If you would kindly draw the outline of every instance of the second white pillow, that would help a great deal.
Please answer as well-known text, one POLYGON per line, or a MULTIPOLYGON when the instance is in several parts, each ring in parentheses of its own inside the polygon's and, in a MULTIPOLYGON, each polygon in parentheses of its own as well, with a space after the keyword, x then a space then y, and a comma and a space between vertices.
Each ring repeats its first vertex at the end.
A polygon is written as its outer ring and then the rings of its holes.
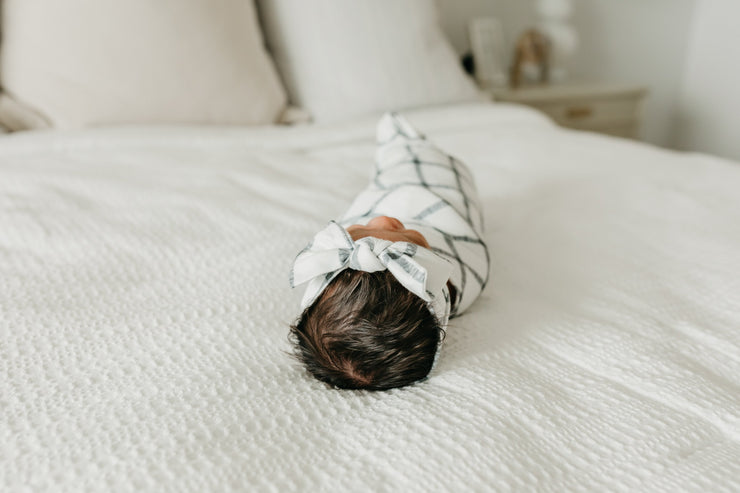
POLYGON ((335 121, 391 110, 446 103, 477 100, 481 97, 473 82, 463 71, 455 53, 438 24, 437 11, 433 0, 314 0, 310 2, 290 0, 260 0, 259 4, 265 36, 292 102, 308 110, 317 122, 335 121))

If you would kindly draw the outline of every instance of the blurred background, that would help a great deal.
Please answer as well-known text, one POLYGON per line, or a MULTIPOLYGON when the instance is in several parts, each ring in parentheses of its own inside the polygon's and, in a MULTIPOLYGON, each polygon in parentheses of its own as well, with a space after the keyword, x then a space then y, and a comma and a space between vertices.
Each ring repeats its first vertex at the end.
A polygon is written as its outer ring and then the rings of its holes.
MULTIPOLYGON (((648 142, 670 148, 706 152, 740 160, 740 140, 736 136, 740 120, 740 104, 736 96, 740 81, 740 38, 736 27, 740 12, 740 3, 735 0, 574 0, 570 21, 579 38, 578 46, 569 62, 570 79, 606 82, 642 84, 650 90, 645 104, 641 135, 648 142)), ((536 2, 517 0, 437 0, 442 24, 456 50, 462 54, 470 49, 467 27, 470 19, 481 16, 491 16, 501 19, 507 45, 506 54, 510 57, 517 36, 536 20, 536 2)))
MULTIPOLYGON (((394 16, 420 1, 386 5, 375 25, 366 18, 357 23, 362 4, 331 9, 328 2, 259 0, 253 4, 264 14, 266 5, 301 13, 298 24, 265 30, 265 37, 287 89, 289 102, 305 108, 295 96, 295 84, 321 90, 337 80, 330 71, 351 75, 362 81, 369 66, 388 80, 395 78, 393 91, 401 89, 410 72, 383 65, 386 57, 369 55, 377 46, 390 42, 382 26, 396 24, 409 33, 404 41, 420 53, 446 51, 448 63, 438 76, 457 78, 454 56, 469 60, 488 58, 499 87, 483 85, 479 69, 475 80, 496 100, 527 104, 540 109, 564 126, 635 138, 670 149, 703 152, 740 160, 740 140, 734 135, 740 123, 740 106, 734 94, 740 83, 740 41, 736 26, 740 7, 738 0, 435 0, 442 29, 415 32, 414 22, 394 16), (546 36, 553 50, 544 58, 550 63, 537 65, 536 38, 523 39, 531 28, 546 36), (506 88, 519 58, 526 90, 514 91, 506 88), (334 45, 353 45, 355 58, 320 41, 331 28, 334 45), (550 84, 537 88, 531 73, 543 69, 550 72, 550 84), (309 59, 307 73, 292 81, 294 62, 309 59), (324 80, 317 76, 318 62, 326 62, 324 80), (351 26, 366 28, 367 44, 351 26), (338 17, 336 10, 346 10, 349 18, 338 17), (331 20, 320 19, 322 7, 331 20), (332 65, 330 59, 347 58, 332 65), (456 53, 450 52, 445 35, 456 53), (291 47, 278 40, 290 39, 291 47), (314 30, 325 30, 316 37, 314 30)), ((247 13, 253 6, 237 2, 213 2, 185 22, 182 17, 192 2, 134 3, 75 1, 48 3, 38 0, 3 0, 3 38, 0 79, 6 97, 0 96, 0 122, 11 131, 59 125, 48 106, 67 106, 64 111, 74 113, 84 106, 113 107, 117 98, 143 101, 142 78, 156 80, 151 87, 176 87, 186 77, 192 82, 214 73, 226 80, 237 72, 235 60, 264 56, 257 50, 262 35, 258 25, 248 33, 236 24, 227 29, 218 18, 225 5, 235 5, 247 13), (187 64, 209 66, 192 75, 183 68, 187 64), (218 32, 212 37, 200 22, 218 32), (250 45, 253 51, 239 51, 250 45)), ((267 59, 260 59, 262 82, 272 87, 272 105, 250 123, 260 123, 284 103, 282 89, 267 59)), ((141 107, 163 121, 175 114, 177 122, 186 119, 176 96, 166 93, 172 101, 165 113, 141 107)), ((126 117, 94 114, 85 123, 125 122, 142 123, 141 116, 132 109, 126 117)), ((205 112, 192 111, 197 117, 219 114, 213 122, 230 123, 204 100, 205 112)), ((244 81, 258 72, 252 67, 240 67, 244 81)), ((364 93, 364 88, 343 82, 343 89, 364 93)), ((179 97, 189 98, 190 89, 181 86, 179 97)), ((302 119, 291 114, 287 119, 294 122, 302 119)), ((224 93, 223 104, 231 103, 224 93)), ((163 105, 161 96, 152 99, 163 105)))

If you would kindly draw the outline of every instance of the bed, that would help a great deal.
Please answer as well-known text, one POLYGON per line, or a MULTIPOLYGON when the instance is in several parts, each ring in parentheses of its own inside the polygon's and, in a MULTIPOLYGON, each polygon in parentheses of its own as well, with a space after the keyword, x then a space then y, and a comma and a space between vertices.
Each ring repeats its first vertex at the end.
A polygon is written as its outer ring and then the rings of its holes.
POLYGON ((701 491, 740 491, 740 164, 708 156, 668 151, 634 141, 559 128, 541 114, 521 106, 483 101, 442 32, 432 0, 280 0, 40 1, 3 0, 0 64, 0 122, 15 132, 0 136, 0 491, 701 491), (302 289, 290 290, 288 277, 293 257, 328 220, 338 217, 371 176, 378 116, 396 108, 436 144, 472 167, 485 208, 486 238, 492 257, 490 282, 472 309, 450 323, 438 363, 427 380, 388 392, 338 391, 315 380, 292 358, 287 328, 297 318, 302 289))
POLYGON ((492 262, 491 283, 468 313, 452 321, 439 361, 428 381, 388 392, 336 391, 309 377, 291 358, 286 329, 296 316, 301 292, 289 289, 287 276, 293 256, 328 219, 338 216, 370 176, 375 118, 366 117, 339 124, 247 128, 135 126, 71 131, 38 131, 6 135, 0 142, 0 406, 0 486, 1 490, 232 491, 536 491, 738 491, 740 476, 740 166, 704 155, 680 154, 636 142, 559 128, 539 113, 513 104, 465 103, 414 110, 403 113, 439 145, 473 168, 483 202, 492 262))

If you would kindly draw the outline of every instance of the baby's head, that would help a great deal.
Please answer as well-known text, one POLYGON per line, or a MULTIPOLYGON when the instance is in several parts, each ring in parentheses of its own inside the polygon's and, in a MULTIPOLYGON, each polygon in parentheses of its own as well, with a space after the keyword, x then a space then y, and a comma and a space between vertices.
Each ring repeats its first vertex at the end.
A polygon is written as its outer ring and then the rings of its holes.
POLYGON ((313 241, 296 257, 291 278, 293 285, 309 282, 302 304, 305 308, 296 324, 291 327, 291 334, 296 346, 296 356, 316 378, 339 388, 382 390, 408 385, 426 377, 433 365, 452 303, 447 283, 451 270, 450 263, 433 253, 426 239, 419 231, 408 229, 397 219, 386 216, 372 218, 366 225, 354 225, 344 228, 333 222, 315 236, 313 241))
POLYGON ((348 269, 340 273, 327 287, 312 305, 305 309, 297 323, 290 328, 297 349, 296 354, 314 377, 339 388, 352 389, 384 390, 408 385, 426 377, 432 367, 443 332, 438 320, 430 311, 426 302, 401 285, 388 270, 371 273, 348 269))

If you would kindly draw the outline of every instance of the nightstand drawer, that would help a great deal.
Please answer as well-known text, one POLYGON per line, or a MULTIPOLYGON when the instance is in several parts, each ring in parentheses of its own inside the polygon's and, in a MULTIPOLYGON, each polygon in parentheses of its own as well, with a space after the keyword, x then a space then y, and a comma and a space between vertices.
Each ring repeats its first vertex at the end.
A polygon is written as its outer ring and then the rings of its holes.
POLYGON ((637 119, 639 114, 639 102, 633 98, 627 99, 600 100, 586 101, 564 101, 553 103, 545 103, 533 104, 532 106, 546 113, 559 124, 567 127, 590 128, 603 125, 630 122, 637 119))
POLYGON ((639 124, 639 120, 634 120, 617 123, 611 123, 580 128, 576 126, 571 126, 570 128, 592 131, 614 136, 634 139, 638 137, 639 124))
POLYGON ((602 84, 581 85, 552 85, 526 86, 518 89, 498 88, 490 90, 494 100, 528 105, 543 112, 552 118, 559 125, 575 129, 599 132, 624 137, 636 138, 642 117, 642 103, 647 93, 645 87, 633 86, 618 86, 602 84))

